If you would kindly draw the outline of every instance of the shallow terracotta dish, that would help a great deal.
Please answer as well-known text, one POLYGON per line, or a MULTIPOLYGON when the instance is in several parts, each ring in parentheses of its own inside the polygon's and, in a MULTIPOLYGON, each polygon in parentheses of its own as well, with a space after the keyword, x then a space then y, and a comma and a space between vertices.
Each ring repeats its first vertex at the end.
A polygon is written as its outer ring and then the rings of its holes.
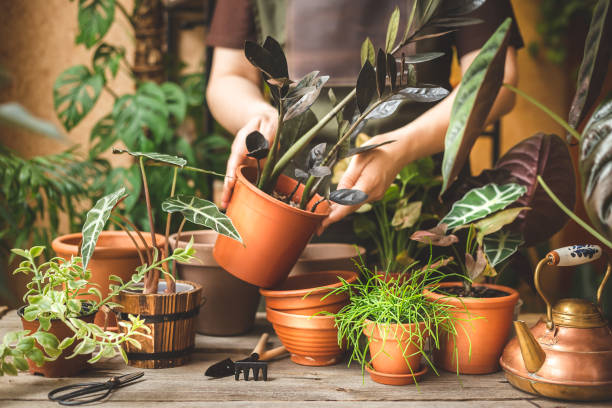
POLYGON ((378 372, 371 368, 366 365, 366 370, 370 375, 371 379, 376 382, 387 385, 398 385, 396 386, 412 384, 420 380, 428 371, 428 368, 425 364, 422 369, 417 372, 413 374, 389 374, 378 372))
POLYGON ((358 277, 357 273, 350 271, 325 271, 323 272, 316 272, 304 275, 291 276, 283 283, 272 289, 260 289, 260 293, 266 297, 266 306, 272 309, 285 312, 309 316, 321 311, 326 311, 330 313, 336 313, 349 302, 349 293, 327 295, 332 291, 342 285, 339 277, 352 284, 358 277))
POLYGON ((312 243, 307 245, 299 257, 297 262, 291 271, 289 276, 301 275, 316 272, 335 270, 355 270, 355 262, 364 257, 366 252, 365 248, 356 246, 352 244, 340 243, 312 243))
POLYGON ((326 366, 336 364, 342 360, 344 352, 338 345, 334 316, 308 316, 288 313, 277 311, 267 308, 267 319, 272 323, 273 327, 282 343, 291 354, 291 360, 298 364, 309 366, 326 366))

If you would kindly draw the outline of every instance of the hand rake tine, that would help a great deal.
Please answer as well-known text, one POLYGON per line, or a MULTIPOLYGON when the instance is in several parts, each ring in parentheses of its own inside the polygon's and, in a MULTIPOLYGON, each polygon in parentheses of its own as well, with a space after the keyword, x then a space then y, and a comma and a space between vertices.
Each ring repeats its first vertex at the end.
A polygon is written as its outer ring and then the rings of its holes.
POLYGON ((245 381, 248 381, 249 379, 249 369, 250 371, 249 367, 245 367, 243 370, 243 376, 245 381))
POLYGON ((258 381, 259 379, 259 375, 260 371, 259 367, 253 367, 253 377, 255 381, 258 381))
POLYGON ((267 381, 267 365, 264 365, 262 368, 263 380, 266 381, 267 381))

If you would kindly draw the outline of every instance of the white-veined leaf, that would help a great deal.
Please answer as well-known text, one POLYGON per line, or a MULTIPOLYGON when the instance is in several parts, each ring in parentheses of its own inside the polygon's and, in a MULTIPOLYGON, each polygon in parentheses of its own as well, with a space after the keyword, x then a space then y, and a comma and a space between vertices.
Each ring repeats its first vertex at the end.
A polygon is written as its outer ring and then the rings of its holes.
POLYGON ((483 241, 484 252, 488 259, 490 265, 494 267, 512 255, 523 242, 523 240, 519 233, 501 230, 497 232, 486 236, 483 241))
POLYGON ((164 154, 152 152, 133 152, 128 150, 113 148, 113 154, 119 154, 126 153, 134 157, 143 157, 150 160, 167 164, 182 168, 188 163, 185 159, 175 156, 164 154))

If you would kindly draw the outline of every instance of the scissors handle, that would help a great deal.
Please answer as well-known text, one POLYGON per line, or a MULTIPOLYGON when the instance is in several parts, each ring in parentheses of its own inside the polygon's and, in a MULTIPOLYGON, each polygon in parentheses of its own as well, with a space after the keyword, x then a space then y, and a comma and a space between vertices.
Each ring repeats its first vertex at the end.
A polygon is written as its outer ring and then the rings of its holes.
POLYGON ((62 405, 72 406, 85 404, 101 400, 107 397, 110 393, 113 387, 107 382, 103 383, 79 383, 58 388, 49 392, 48 397, 50 400, 55 401, 62 405), (97 393, 106 390, 106 392, 91 397, 91 398, 75 400, 77 398, 85 395, 97 393), (75 390, 70 392, 66 392, 64 391, 75 390))

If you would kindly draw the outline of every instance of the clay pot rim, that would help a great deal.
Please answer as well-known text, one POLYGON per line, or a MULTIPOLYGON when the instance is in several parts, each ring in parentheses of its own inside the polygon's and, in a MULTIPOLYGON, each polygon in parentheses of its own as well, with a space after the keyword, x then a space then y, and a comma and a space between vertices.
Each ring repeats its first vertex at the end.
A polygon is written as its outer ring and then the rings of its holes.
MULTIPOLYGON (((328 285, 310 288, 287 290, 276 290, 273 288, 266 289, 261 287, 259 291, 262 296, 273 298, 302 297, 307 294, 312 295, 324 293, 340 287, 343 283, 338 280, 338 282, 328 285)), ((342 273, 350 276, 351 277, 341 276, 349 283, 355 282, 358 278, 358 274, 352 271, 336 270, 332 270, 330 271, 326 271, 312 272, 305 275, 297 275, 288 277, 281 285, 291 279, 299 279, 305 276, 324 276, 342 273)))
POLYGON ((188 294, 194 293, 202 290, 202 286, 196 283, 191 281, 181 280, 176 280, 176 283, 179 283, 193 286, 190 290, 167 294, 166 293, 146 294, 146 295, 140 292, 136 292, 128 291, 124 290, 120 292, 121 296, 128 297, 138 296, 139 297, 143 296, 148 297, 158 297, 177 296, 181 295, 182 296, 188 294))
MULTIPOLYGON (((169 243, 172 247, 177 244, 184 246, 188 243, 192 235, 195 236, 199 236, 214 235, 215 237, 219 235, 219 233, 211 229, 200 229, 202 230, 183 231, 179 241, 177 241, 177 233, 169 234, 169 243)), ((194 240, 193 247, 214 247, 215 242, 209 243, 204 243, 198 242, 194 240)))
MULTIPOLYGON (((324 213, 314 213, 290 206, 260 190, 243 175, 243 171, 246 169, 253 169, 253 167, 243 165, 238 168, 236 173, 238 182, 240 182, 252 192, 262 199, 273 205, 278 207, 284 211, 292 213, 296 213, 308 218, 311 218, 321 220, 326 217, 330 212, 330 210, 324 213)), ((280 178, 286 178, 299 183, 299 182, 281 173, 280 178)))
MULTIPOLYGON (((380 329, 376 326, 376 322, 369 319, 366 319, 364 323, 363 332, 368 338, 373 337, 377 340, 383 340, 382 338, 374 334, 374 329, 376 329, 376 333, 380 333, 380 329), (372 328, 369 331, 368 328, 372 328)), ((416 327, 417 323, 389 323, 383 326, 387 326, 391 330, 399 330, 398 326, 411 326, 408 328, 408 332, 412 332, 414 327, 416 327)), ((425 322, 418 322, 419 326, 421 326, 421 333, 424 330, 425 322)), ((399 340, 395 338, 385 338, 384 341, 393 341, 397 342, 399 340)), ((424 338, 428 337, 427 332, 424 338)), ((400 333, 404 333, 403 331, 400 333)))
MULTIPOLYGON (((353 249, 357 248, 359 252, 352 256, 351 258, 365 255, 366 251, 364 247, 353 245, 355 244, 339 243, 309 243, 305 249, 305 251, 309 248, 318 248, 326 246, 343 247, 352 247, 353 249)), ((334 255, 327 257, 309 258, 305 258, 300 255, 297 262, 316 262, 331 261, 342 260, 348 258, 345 256, 334 255)))
MULTIPOLYGON (((123 237, 130 242, 130 247, 100 246, 98 243, 95 248, 93 257, 98 258, 132 258, 136 252, 136 249, 130 239, 124 231, 102 231, 100 236, 123 237)), ((73 254, 75 257, 78 253, 79 244, 71 244, 66 241, 75 240, 79 243, 82 236, 81 232, 74 233, 58 236, 52 241, 51 246, 55 252, 61 252, 73 254)), ((156 234, 156 238, 159 248, 163 247, 164 243, 164 236, 160 234, 156 234)), ((141 231, 141 232, 145 238, 150 237, 150 233, 141 231)), ((138 243, 140 243, 137 237, 135 237, 138 243)))
MULTIPOLYGON (((514 289, 506 286, 493 284, 480 283, 472 285, 477 287, 482 286, 504 292, 509 294, 507 296, 488 298, 464 297, 463 298, 451 297, 431 291, 425 288, 423 292, 424 296, 435 301, 442 301, 461 308, 474 309, 484 309, 501 308, 516 304, 519 298, 519 293, 514 289)), ((437 285, 440 288, 461 286, 462 282, 444 282, 437 285)))
POLYGON ((332 315, 318 315, 314 316, 293 314, 276 310, 266 307, 266 314, 267 318, 272 324, 297 329, 324 330, 337 330, 335 326, 335 317, 332 315), (292 323, 288 323, 289 320, 292 323))

